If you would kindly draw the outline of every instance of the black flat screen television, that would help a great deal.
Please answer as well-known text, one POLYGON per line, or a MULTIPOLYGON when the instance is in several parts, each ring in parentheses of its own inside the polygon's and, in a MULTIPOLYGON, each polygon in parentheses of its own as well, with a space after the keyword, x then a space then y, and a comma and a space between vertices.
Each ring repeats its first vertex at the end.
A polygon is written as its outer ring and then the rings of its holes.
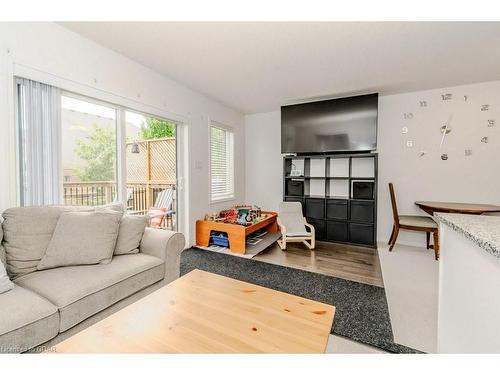
POLYGON ((281 153, 316 153, 339 152, 355 152, 376 150, 377 138, 378 93, 359 96, 342 98, 285 106, 281 107, 281 153))

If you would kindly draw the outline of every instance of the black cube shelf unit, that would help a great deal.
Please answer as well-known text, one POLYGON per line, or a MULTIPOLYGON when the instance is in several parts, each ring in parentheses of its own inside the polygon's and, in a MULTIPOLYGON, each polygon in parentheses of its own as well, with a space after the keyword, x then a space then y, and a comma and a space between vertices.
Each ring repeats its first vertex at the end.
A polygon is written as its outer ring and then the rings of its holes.
POLYGON ((315 227, 317 240, 336 242, 376 248, 377 187, 377 153, 372 153, 284 156, 284 176, 283 180, 284 201, 292 201, 301 202, 307 221, 315 227), (373 191, 367 190, 362 194, 364 199, 353 199, 353 183, 358 182, 373 182, 373 191))

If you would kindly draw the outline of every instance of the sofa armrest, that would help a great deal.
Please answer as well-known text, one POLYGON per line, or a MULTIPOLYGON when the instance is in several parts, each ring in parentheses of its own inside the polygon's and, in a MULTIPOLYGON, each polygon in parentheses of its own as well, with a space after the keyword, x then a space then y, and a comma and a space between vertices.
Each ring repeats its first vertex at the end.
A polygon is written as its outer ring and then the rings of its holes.
POLYGON ((165 274, 164 281, 168 283, 178 278, 180 274, 180 256, 185 246, 185 236, 181 233, 167 230, 151 228, 147 227, 145 231, 139 248, 141 253, 152 255, 165 261, 165 274))

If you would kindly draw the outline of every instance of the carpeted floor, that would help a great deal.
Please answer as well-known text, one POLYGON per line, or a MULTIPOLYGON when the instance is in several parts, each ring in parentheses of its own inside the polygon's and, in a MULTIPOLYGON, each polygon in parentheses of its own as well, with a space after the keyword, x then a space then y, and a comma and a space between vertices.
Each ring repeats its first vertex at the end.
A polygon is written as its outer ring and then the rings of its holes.
POLYGON ((416 350, 394 343, 385 292, 383 288, 300 270, 233 256, 192 248, 184 251, 181 256, 181 275, 185 274, 194 269, 199 269, 229 277, 314 300, 334 305, 336 310, 332 333, 395 353, 418 353, 416 350))

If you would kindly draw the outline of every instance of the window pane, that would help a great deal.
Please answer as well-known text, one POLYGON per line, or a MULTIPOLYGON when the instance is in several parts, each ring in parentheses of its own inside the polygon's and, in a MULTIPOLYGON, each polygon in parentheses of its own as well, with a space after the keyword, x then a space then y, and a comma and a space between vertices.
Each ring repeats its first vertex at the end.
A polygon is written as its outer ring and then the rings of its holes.
POLYGON ((104 205, 117 199, 116 176, 116 110, 108 106, 66 96, 61 96, 62 150, 63 181, 64 193, 64 203, 72 205, 104 205))
POLYGON ((214 201, 225 199, 229 199, 234 197, 234 177, 233 154, 233 133, 229 131, 216 126, 211 126, 210 131, 210 154, 211 200, 214 201))
POLYGON ((156 212, 155 216, 151 221, 151 226, 176 230, 176 178, 176 124, 170 121, 127 111, 125 116, 126 122, 126 158, 127 180, 127 210, 134 212, 156 212))

